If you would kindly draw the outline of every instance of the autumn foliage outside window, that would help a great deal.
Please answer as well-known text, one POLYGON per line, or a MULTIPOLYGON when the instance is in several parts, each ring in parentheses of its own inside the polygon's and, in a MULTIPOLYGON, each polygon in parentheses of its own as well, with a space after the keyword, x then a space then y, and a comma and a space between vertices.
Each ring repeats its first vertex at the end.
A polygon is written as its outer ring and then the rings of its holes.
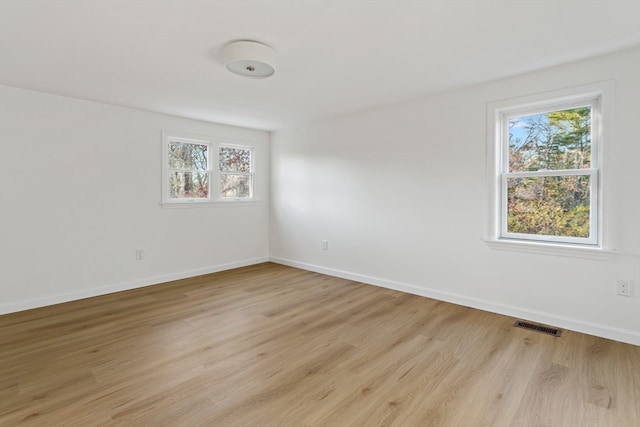
POLYGON ((170 186, 170 196, 173 199, 190 198, 209 198, 209 146, 205 144, 190 143, 171 141, 168 147, 170 186))
POLYGON ((230 146, 220 146, 219 151, 220 187, 221 198, 250 198, 253 194, 252 150, 248 147, 230 146))
POLYGON ((254 201, 254 148, 246 145, 236 144, 234 142, 215 138, 172 131, 162 131, 162 205, 177 207, 198 206, 211 206, 219 202, 247 202, 254 201))
POLYGON ((566 108, 529 110, 525 112, 507 112, 502 115, 502 150, 503 156, 501 177, 502 230, 501 234, 503 238, 543 240, 558 242, 597 244, 597 168, 593 154, 595 145, 594 134, 594 114, 597 110, 597 100, 570 103, 566 108))

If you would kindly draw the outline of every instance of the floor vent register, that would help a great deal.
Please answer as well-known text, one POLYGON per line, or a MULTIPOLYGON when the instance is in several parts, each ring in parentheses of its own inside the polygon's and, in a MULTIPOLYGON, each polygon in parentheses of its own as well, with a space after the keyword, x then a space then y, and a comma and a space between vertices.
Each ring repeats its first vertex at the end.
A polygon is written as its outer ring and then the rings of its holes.
POLYGON ((526 329, 558 337, 560 336, 562 331, 560 329, 549 326, 534 323, 522 320, 515 320, 514 327, 526 329))

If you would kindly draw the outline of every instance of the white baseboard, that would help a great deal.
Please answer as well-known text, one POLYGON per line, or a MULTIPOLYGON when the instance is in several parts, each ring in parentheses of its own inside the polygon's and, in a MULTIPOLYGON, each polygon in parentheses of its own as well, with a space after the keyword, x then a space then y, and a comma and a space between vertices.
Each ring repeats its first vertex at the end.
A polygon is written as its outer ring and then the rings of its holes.
POLYGON ((549 313, 542 312, 466 296, 394 281, 361 274, 276 257, 269 257, 270 261, 276 263, 333 276, 408 293, 457 304, 521 319, 537 322, 591 335, 640 346, 640 332, 626 329, 622 329, 564 317, 549 313))
POLYGON ((51 305, 82 299, 128 290, 149 286, 171 281, 208 274, 261 263, 269 261, 268 256, 229 263, 156 276, 94 288, 40 298, 26 300, 4 304, 0 303, 0 314, 5 314, 51 305))

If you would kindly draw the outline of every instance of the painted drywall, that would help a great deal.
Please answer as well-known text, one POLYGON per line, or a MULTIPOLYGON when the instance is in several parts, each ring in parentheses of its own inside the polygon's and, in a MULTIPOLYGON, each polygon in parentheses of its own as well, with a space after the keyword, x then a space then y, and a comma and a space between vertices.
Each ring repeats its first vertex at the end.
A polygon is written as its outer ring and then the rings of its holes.
POLYGON ((272 135, 270 253, 274 261, 543 322, 640 345, 640 199, 640 50, 631 49, 602 57, 493 82, 277 132, 272 135), (607 208, 617 254, 608 259, 598 260, 495 250, 485 244, 489 212, 487 189, 487 103, 611 79, 615 86, 613 139, 604 142, 604 166, 607 208), (633 297, 616 296, 614 291, 616 279, 633 280, 635 288, 633 297), (322 240, 328 240, 328 250, 322 250, 322 240))
POLYGON ((214 124, 3 86, 0 97, 0 311, 9 312, 191 276, 266 260, 268 256, 269 133, 214 124), (161 133, 164 129, 245 142, 254 146, 256 154, 256 195, 260 202, 237 206, 178 208, 163 208, 159 203, 161 199, 161 133), (144 249, 145 260, 136 260, 135 249, 144 249))

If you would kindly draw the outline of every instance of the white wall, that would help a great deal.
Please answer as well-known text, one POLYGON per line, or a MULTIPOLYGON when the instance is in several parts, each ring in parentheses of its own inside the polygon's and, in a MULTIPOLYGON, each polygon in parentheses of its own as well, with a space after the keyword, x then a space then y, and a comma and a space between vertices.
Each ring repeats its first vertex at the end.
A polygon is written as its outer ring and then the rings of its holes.
POLYGON ((640 344, 640 170, 640 50, 634 49, 594 59, 343 117, 277 132, 272 135, 272 190, 270 255, 274 261, 350 278, 620 340, 640 344), (615 139, 605 142, 604 170, 606 187, 618 254, 606 261, 492 250, 483 241, 487 231, 488 213, 486 174, 486 109, 489 102, 602 81, 615 81, 615 139), (615 296, 615 279, 632 279, 635 286, 633 298, 615 296), (321 250, 321 240, 329 240, 329 251, 321 250))
POLYGON ((0 312, 8 312, 180 278, 268 260, 269 133, 219 125, 8 87, 0 87, 0 312), (262 202, 246 206, 174 209, 161 207, 161 133, 163 129, 242 140, 254 145, 256 151, 257 195, 262 202), (145 260, 135 261, 135 249, 145 250, 145 260))

